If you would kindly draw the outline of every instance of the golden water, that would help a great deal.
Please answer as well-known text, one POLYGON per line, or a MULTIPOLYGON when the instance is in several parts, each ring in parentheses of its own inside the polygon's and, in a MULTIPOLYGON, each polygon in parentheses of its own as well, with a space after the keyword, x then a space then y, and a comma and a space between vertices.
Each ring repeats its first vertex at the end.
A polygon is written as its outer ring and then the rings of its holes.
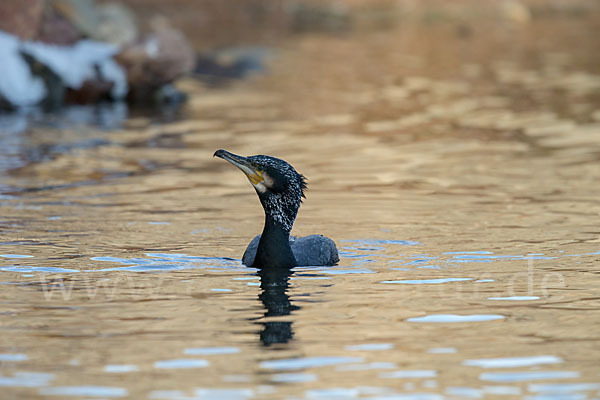
POLYGON ((341 38, 303 37, 283 47, 272 61, 271 74, 227 89, 209 91, 190 81, 183 85, 192 95, 182 118, 163 124, 148 118, 129 118, 119 130, 30 128, 4 147, 5 160, 19 160, 1 175, 0 320, 0 398, 124 398, 157 399, 283 398, 518 399, 557 394, 568 400, 600 397, 600 267, 600 82, 597 43, 590 35, 590 21, 575 20, 475 28, 469 33, 449 27, 411 28, 341 38), (263 216, 256 195, 240 171, 211 155, 219 147, 241 154, 269 154, 286 159, 309 179, 309 191, 293 230, 296 235, 323 233, 336 241, 342 255, 339 267, 299 269, 288 275, 261 275, 238 262, 248 241, 262 229, 263 216))

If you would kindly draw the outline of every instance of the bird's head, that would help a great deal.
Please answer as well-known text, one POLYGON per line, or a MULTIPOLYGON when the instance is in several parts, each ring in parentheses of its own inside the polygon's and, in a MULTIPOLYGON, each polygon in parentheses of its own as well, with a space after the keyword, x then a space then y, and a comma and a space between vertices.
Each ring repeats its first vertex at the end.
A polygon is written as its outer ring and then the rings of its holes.
POLYGON ((297 172, 290 164, 283 160, 274 157, 263 155, 257 155, 245 157, 234 154, 222 149, 216 151, 214 155, 227 161, 239 168, 247 177, 256 190, 265 211, 266 216, 276 222, 280 223, 285 230, 290 232, 295 219, 307 186, 305 177, 297 172))

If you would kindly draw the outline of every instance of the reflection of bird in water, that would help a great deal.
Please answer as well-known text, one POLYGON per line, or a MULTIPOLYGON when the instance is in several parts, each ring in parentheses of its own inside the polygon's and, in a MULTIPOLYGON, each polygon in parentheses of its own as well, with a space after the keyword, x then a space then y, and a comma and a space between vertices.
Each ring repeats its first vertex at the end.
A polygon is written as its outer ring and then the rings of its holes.
POLYGON ((325 266, 334 265, 340 260, 335 243, 330 239, 321 235, 312 235, 300 238, 290 237, 290 233, 306 188, 305 178, 300 174, 288 163, 280 159, 263 155, 244 157, 233 154, 224 150, 217 150, 214 155, 223 159, 241 169, 255 188, 265 212, 265 223, 262 234, 256 237, 251 241, 242 258, 242 262, 246 265, 258 268, 292 267, 297 266, 325 266))
MULTIPOLYGON (((265 308, 264 316, 266 317, 290 315, 294 311, 300 308, 291 303, 287 290, 289 286, 289 278, 292 273, 290 269, 284 268, 278 268, 274 269, 263 269, 259 271, 262 293, 258 296, 265 308)), ((264 346, 280 343, 286 343, 293 338, 292 321, 269 321, 261 322, 263 328, 260 333, 260 340, 264 346)))

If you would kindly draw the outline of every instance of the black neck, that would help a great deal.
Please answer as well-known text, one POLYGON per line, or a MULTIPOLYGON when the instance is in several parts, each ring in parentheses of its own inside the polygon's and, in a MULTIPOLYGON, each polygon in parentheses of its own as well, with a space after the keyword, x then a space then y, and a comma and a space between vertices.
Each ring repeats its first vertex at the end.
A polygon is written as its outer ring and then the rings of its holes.
POLYGON ((291 268, 297 265, 289 243, 289 232, 285 230, 282 225, 266 214, 264 228, 259 243, 255 259, 253 265, 254 268, 264 268, 268 269, 275 268, 291 268))

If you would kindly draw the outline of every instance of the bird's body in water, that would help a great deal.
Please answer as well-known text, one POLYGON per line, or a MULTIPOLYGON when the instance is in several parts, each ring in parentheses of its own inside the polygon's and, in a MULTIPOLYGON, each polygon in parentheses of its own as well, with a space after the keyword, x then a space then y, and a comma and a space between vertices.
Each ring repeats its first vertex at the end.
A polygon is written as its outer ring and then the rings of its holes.
POLYGON ((261 155, 246 157, 239 156, 224 150, 217 150, 214 155, 227 161, 239 168, 246 175, 258 194, 265 213, 265 222, 262 234, 253 239, 244 253, 242 261, 245 265, 257 268, 290 268, 296 266, 322 266, 335 265, 340 260, 334 241, 321 235, 313 235, 300 238, 290 237, 290 233, 303 197, 306 186, 305 178, 286 162, 271 156, 261 155))

